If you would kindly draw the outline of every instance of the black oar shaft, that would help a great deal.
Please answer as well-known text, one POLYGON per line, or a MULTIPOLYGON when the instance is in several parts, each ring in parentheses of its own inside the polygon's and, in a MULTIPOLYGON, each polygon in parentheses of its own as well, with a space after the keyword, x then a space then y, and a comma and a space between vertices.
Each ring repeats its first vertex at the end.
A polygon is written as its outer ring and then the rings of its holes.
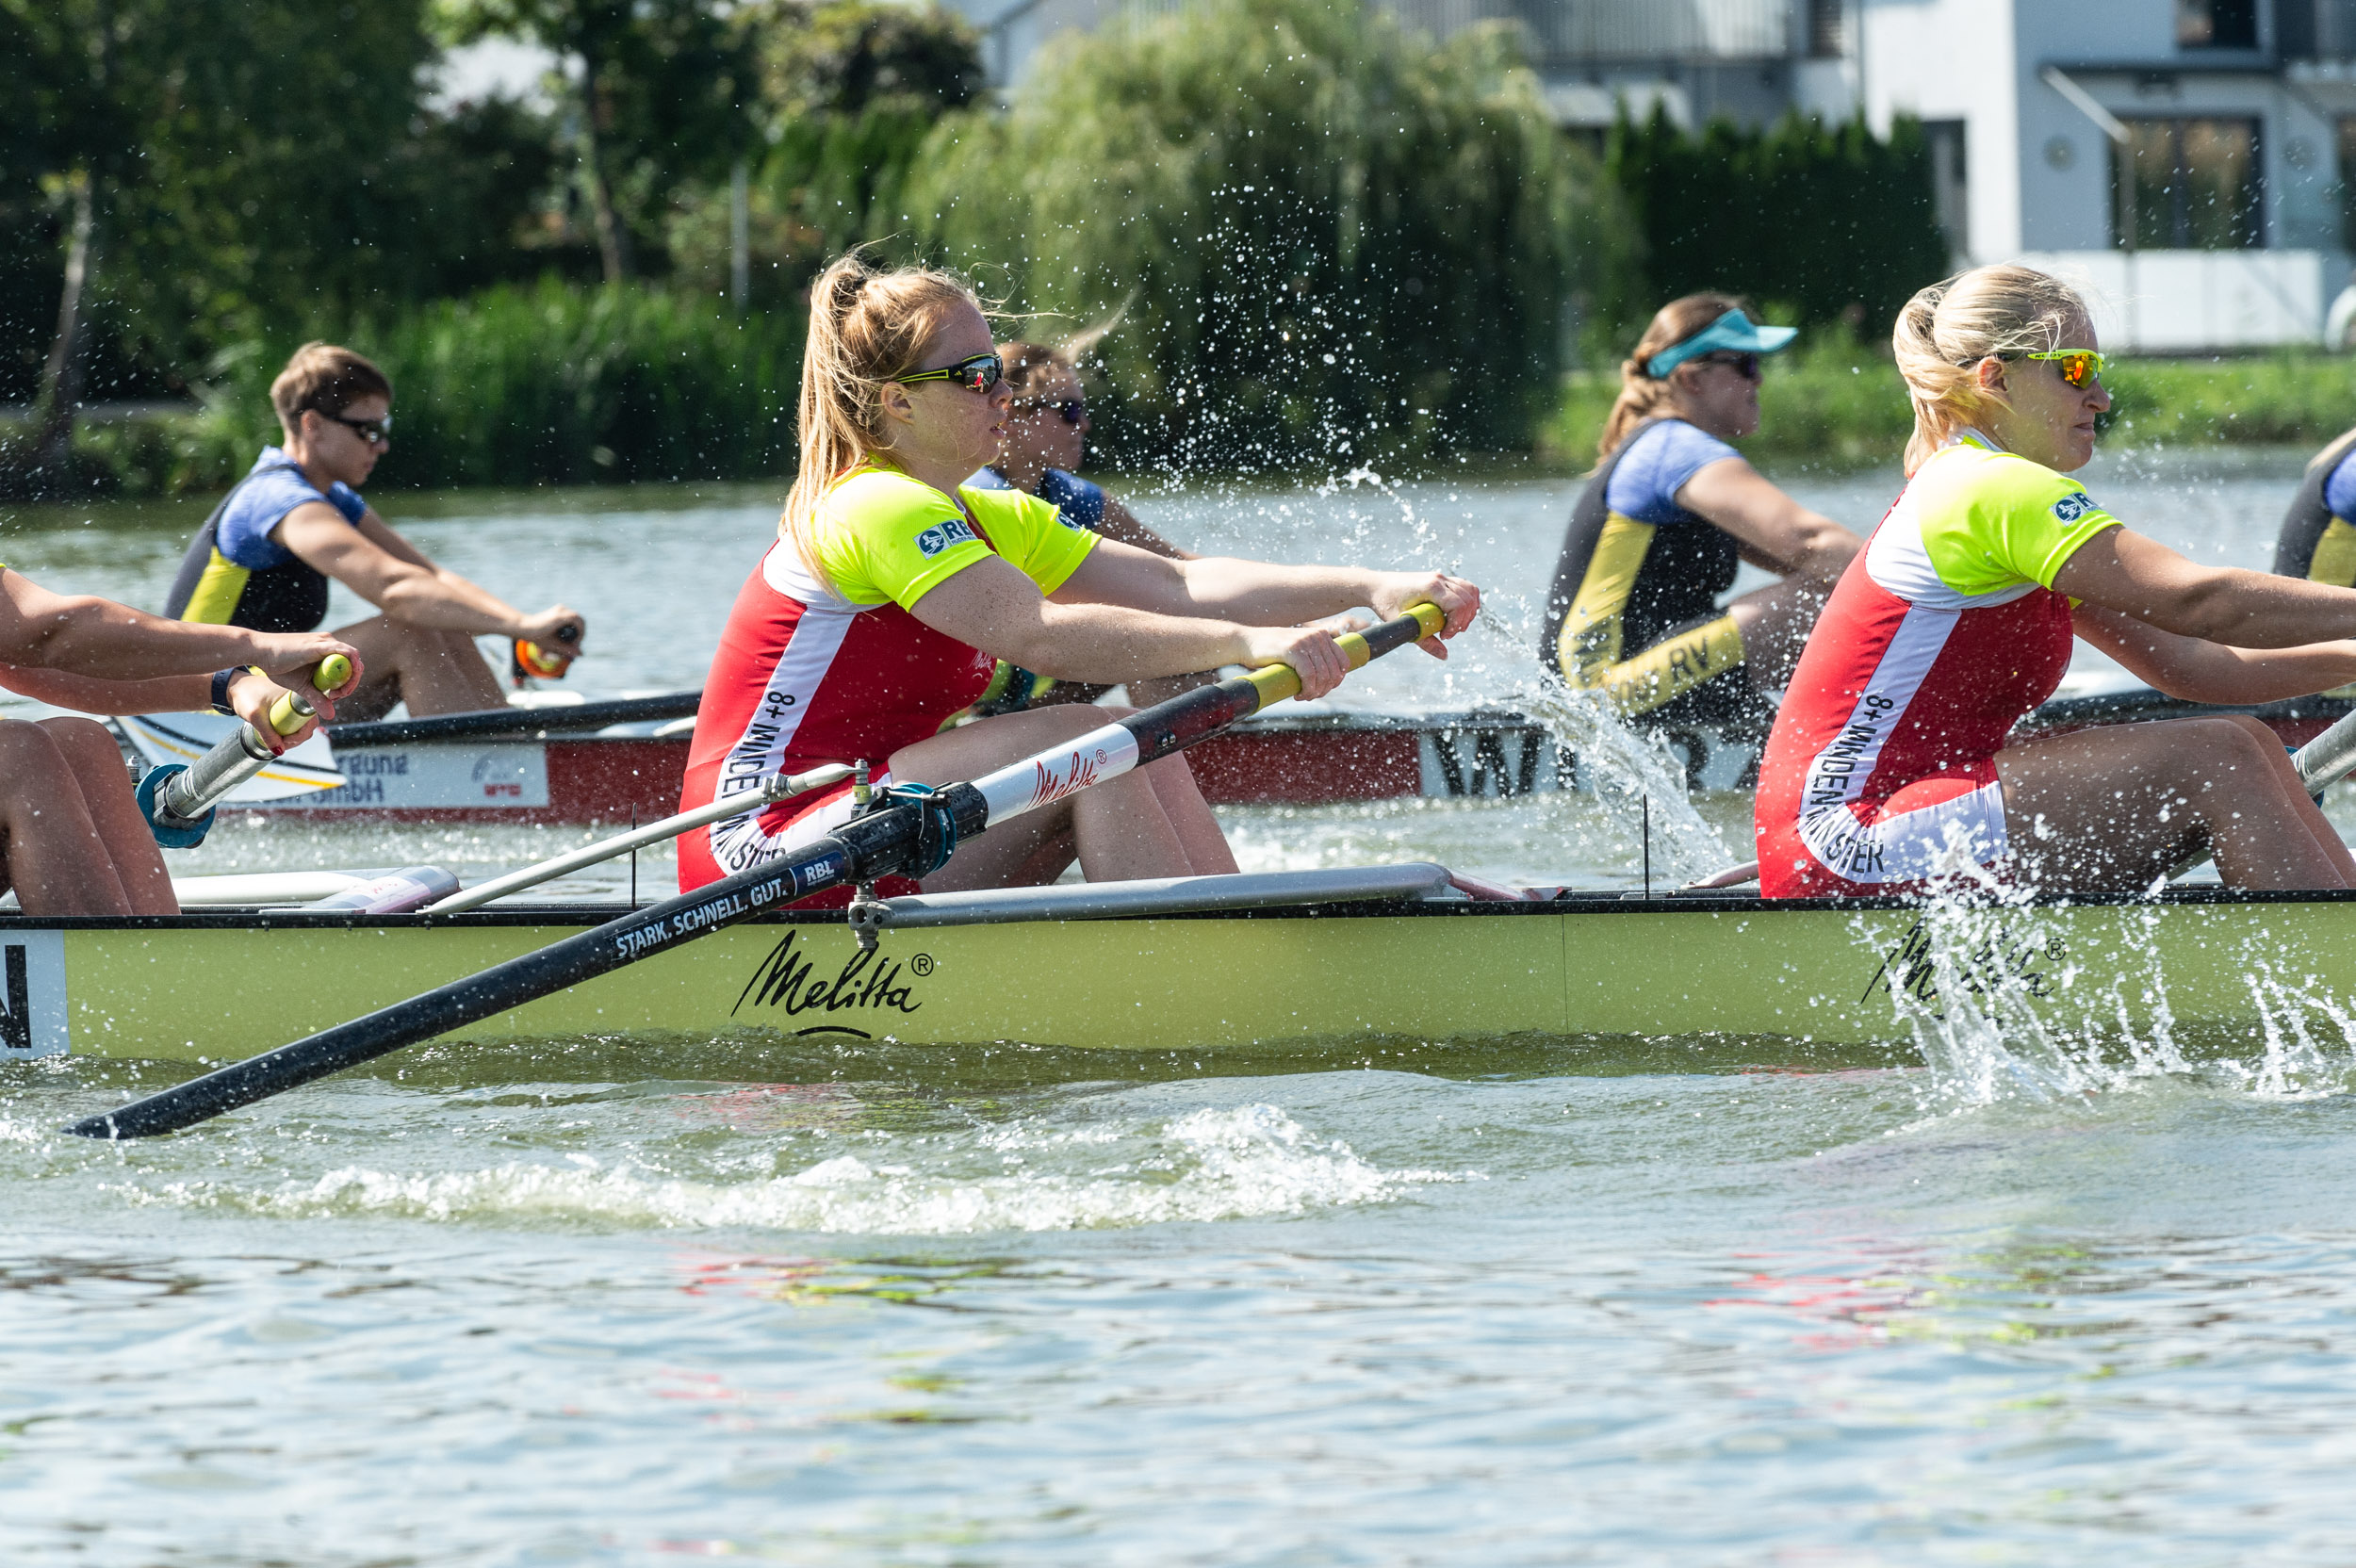
MULTIPOLYGON (((869 880, 908 864, 921 825, 914 810, 896 808, 863 817, 794 853, 300 1040, 221 1069, 113 1111, 89 1117, 65 1130, 100 1138, 145 1136, 172 1132, 551 994, 757 914, 843 884, 869 880)), ((954 785, 942 793, 962 833, 981 831, 984 812, 979 797, 954 785)))

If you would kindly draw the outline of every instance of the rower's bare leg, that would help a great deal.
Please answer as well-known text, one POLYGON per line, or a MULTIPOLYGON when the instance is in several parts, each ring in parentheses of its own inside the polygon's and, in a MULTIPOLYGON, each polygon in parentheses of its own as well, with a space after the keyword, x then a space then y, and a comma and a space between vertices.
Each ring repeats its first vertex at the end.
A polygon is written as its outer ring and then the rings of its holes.
POLYGON ((1792 577, 1733 600, 1727 608, 1742 636, 1745 666, 1753 689, 1764 692, 1785 687, 1830 592, 1824 585, 1808 578, 1792 577))
POLYGON ((8 879, 18 892, 23 912, 29 915, 127 915, 134 906, 114 870, 106 843, 92 822, 74 769, 48 732, 39 724, 9 720, 0 724, 0 841, 4 841, 8 879))
POLYGON ((1143 770, 1153 786, 1157 799, 1185 848, 1190 874, 1233 874, 1238 869, 1232 851, 1193 775, 1184 754, 1161 760, 1143 770))
POLYGON ((363 687, 337 704, 340 722, 364 722, 380 717, 404 700, 412 717, 498 709, 507 706, 498 675, 485 662, 470 634, 408 625, 382 615, 338 629, 335 633, 358 650, 367 674, 363 687))
MULTIPOLYGON (((959 849, 951 863, 923 881, 927 890, 1036 885, 1054 880, 1075 854, 1091 882, 1187 874, 1191 866, 1186 844, 1163 806, 1151 768, 1094 785, 1057 804, 1006 821, 959 849)), ((1033 710, 977 721, 902 748, 890 760, 895 780, 932 783, 966 780, 1077 737, 1106 723, 1113 710, 1077 705, 1033 710)))
POLYGON ((85 809, 105 848, 132 914, 167 915, 179 912, 165 861, 149 825, 140 813, 119 744, 105 726, 86 718, 66 717, 40 721, 39 727, 46 732, 76 780, 85 809))
POLYGON ((2203 831, 2225 882, 2239 888, 2314 890, 2356 886, 2356 859, 2307 795, 2276 736, 2257 720, 2237 714, 2103 727, 2018 743, 1996 759, 2004 787, 2007 831, 2015 855, 2035 878, 2059 888, 2141 889, 2171 869, 2203 831))

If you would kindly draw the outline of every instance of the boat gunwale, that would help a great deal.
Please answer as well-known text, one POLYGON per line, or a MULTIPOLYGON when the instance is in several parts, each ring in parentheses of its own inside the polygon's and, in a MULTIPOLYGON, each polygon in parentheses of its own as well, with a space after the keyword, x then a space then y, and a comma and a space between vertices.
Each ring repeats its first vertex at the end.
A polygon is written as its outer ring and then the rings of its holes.
MULTIPOLYGON (((1117 923, 1153 921, 1446 918, 1634 914, 1780 914, 1921 911, 1941 906, 1920 897, 1894 896, 1765 899, 1755 893, 1663 890, 1647 896, 1636 890, 1565 893, 1549 900, 1364 900, 1099 916, 1079 921, 1045 916, 1035 922, 990 922, 995 924, 1117 923)), ((633 913, 630 906, 603 903, 553 903, 523 908, 481 909, 450 914, 404 914, 222 907, 167 916, 31 916, 0 912, 0 933, 55 929, 74 931, 322 930, 344 929, 413 930, 576 926, 593 928, 633 913)), ((2139 891, 2036 895, 1967 906, 2021 912, 2079 908, 2265 907, 2356 902, 2356 890, 2267 890, 2174 886, 2156 894, 2139 891)), ((777 909, 752 914, 732 924, 843 926, 842 911, 777 909)), ((640 904, 637 913, 658 906, 640 904)))

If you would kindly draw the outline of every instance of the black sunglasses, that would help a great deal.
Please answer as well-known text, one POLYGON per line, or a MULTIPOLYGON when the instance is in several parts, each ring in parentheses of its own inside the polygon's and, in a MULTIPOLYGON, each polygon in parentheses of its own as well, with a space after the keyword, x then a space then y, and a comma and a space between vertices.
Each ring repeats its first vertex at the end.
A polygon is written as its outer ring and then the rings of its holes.
POLYGON ((1732 368, 1741 378, 1755 383, 1762 379, 1761 362, 1759 354, 1752 352, 1738 353, 1710 353, 1698 356, 1700 363, 1721 365, 1732 368))
POLYGON ((389 445, 393 418, 389 413, 372 420, 357 420, 339 415, 322 413, 321 416, 333 422, 342 425, 371 445, 389 445))
POLYGON ((938 380, 954 382, 975 393, 986 393, 998 385, 1004 375, 1003 362, 997 353, 989 353, 972 357, 944 368, 908 374, 894 379, 903 384, 938 380))
POLYGON ((1028 402, 1023 407, 1054 413, 1068 425, 1076 427, 1088 416, 1084 400, 1074 397, 1049 402, 1028 402))

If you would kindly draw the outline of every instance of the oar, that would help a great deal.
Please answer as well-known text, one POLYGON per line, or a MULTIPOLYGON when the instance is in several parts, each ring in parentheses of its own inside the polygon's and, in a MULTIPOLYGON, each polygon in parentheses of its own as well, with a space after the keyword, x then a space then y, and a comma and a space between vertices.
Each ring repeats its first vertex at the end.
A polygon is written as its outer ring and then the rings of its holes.
POLYGON ((2319 792, 2356 769, 2356 711, 2343 717, 2296 752, 2291 760, 2310 792, 2319 792))
MULTIPOLYGON (((69 1133, 98 1138, 146 1136, 172 1132, 484 1019, 817 892, 943 863, 958 840, 1172 754, 1301 690, 1300 677, 1286 665, 1273 665, 1196 690, 963 784, 895 787, 896 799, 795 851, 460 980, 67 1127, 69 1133)), ((1399 618, 1338 639, 1350 668, 1440 631, 1445 616, 1434 605, 1419 603, 1399 618)))
MULTIPOLYGON (((168 848, 191 848, 201 843, 211 826, 213 809, 222 799, 274 760, 277 755, 251 725, 243 725, 191 764, 168 763, 152 769, 139 784, 135 797, 159 845, 168 848)), ((271 727, 281 735, 294 733, 316 712, 304 698, 290 691, 280 697, 268 714, 271 727)), ((350 660, 336 653, 320 661, 312 673, 312 686, 321 693, 332 692, 351 678, 350 660)))
POLYGON ((717 821, 764 808, 782 800, 835 784, 852 776, 852 768, 840 764, 828 764, 802 775, 773 776, 757 790, 722 797, 710 803, 487 881, 427 906, 421 913, 455 913, 475 908, 510 893, 717 821))

